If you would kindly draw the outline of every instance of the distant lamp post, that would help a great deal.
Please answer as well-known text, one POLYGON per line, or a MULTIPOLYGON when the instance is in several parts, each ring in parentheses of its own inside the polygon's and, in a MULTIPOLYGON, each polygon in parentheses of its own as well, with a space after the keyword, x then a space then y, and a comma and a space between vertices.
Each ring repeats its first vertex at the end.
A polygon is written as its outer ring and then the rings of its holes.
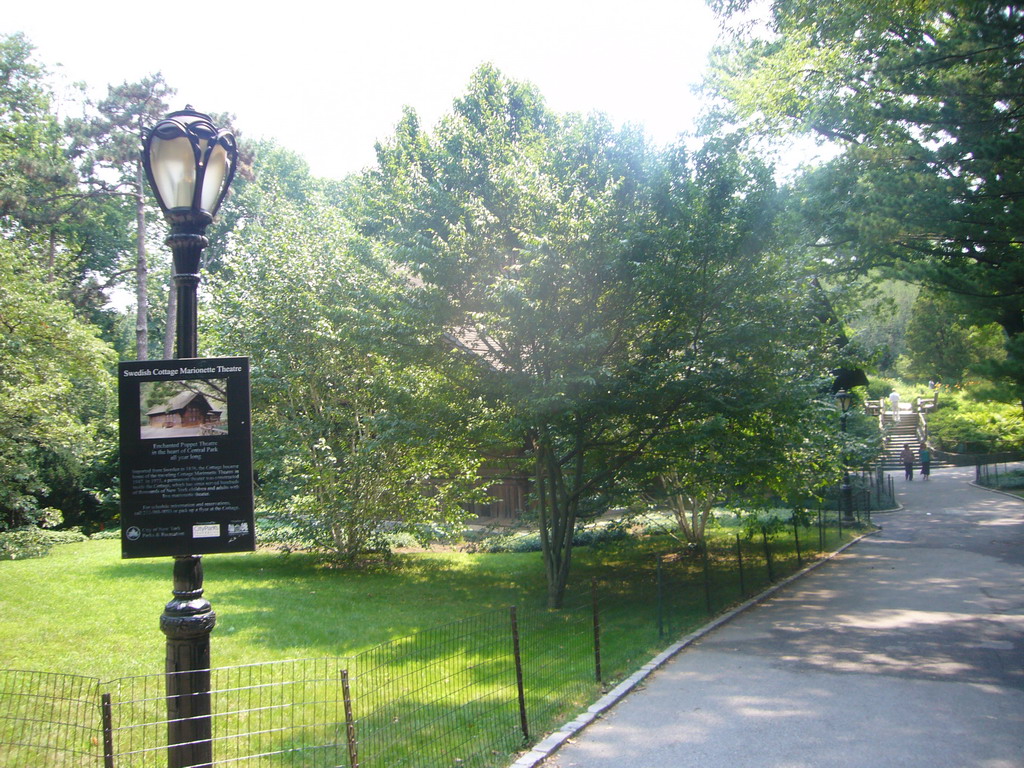
MULTIPOLYGON (((144 138, 141 157, 151 187, 171 230, 166 240, 173 257, 173 279, 177 295, 176 358, 198 357, 197 294, 202 250, 209 244, 205 232, 224 199, 235 172, 238 150, 232 133, 215 127, 210 117, 189 106, 160 120, 144 138)), ((172 599, 167 605, 159 623, 166 637, 166 672, 168 719, 168 768, 212 766, 212 740, 210 693, 210 634, 217 620, 208 600, 203 598, 203 573, 200 555, 175 556, 172 599)))
POLYGON ((841 412, 841 430, 843 437, 843 482, 840 489, 840 504, 844 522, 850 523, 854 522, 852 490, 845 451, 848 413, 853 403, 853 394, 844 389, 837 392, 834 396, 836 404, 841 412))

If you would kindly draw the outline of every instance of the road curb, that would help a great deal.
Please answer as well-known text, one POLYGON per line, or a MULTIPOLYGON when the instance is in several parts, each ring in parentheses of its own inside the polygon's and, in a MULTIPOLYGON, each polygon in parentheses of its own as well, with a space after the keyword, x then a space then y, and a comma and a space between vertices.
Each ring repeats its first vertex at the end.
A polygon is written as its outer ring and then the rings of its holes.
POLYGON ((985 486, 973 481, 969 481, 968 485, 975 487, 979 489, 994 493, 1023 502, 1024 500, 1021 496, 998 489, 985 486))
POLYGON ((829 562, 865 538, 881 531, 879 526, 876 530, 863 533, 833 552, 813 562, 714 619, 666 648, 604 695, 584 712, 547 736, 510 764, 508 768, 534 768, 550 757, 564 744, 579 733, 641 684, 648 676, 695 642, 733 619, 740 614, 764 601, 798 579, 829 562))

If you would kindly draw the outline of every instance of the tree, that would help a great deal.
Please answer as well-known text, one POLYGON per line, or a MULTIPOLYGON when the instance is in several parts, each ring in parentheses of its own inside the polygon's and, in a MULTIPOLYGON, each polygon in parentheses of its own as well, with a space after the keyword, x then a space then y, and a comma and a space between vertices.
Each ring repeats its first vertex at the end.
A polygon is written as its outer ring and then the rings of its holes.
MULTIPOLYGON (((150 270, 147 257, 147 200, 145 175, 139 151, 145 131, 168 112, 167 100, 175 91, 166 84, 160 72, 136 82, 108 87, 108 96, 96 105, 96 117, 82 128, 89 141, 89 149, 85 153, 89 182, 104 195, 115 196, 126 195, 133 203, 135 243, 134 258, 136 301, 136 359, 149 359, 150 308, 149 293, 150 270)), ((168 336, 174 323, 167 323, 168 336)), ((169 298, 176 292, 168 291, 169 298)))
POLYGON ((921 380, 936 380, 952 386, 961 383, 968 370, 987 361, 1000 360, 1005 354, 1002 348, 1002 329, 994 323, 984 327, 972 325, 969 315, 947 294, 928 291, 921 294, 914 305, 912 315, 906 330, 906 351, 903 368, 906 373, 921 380))
POLYGON ((73 307, 59 297, 59 287, 18 243, 0 240, 0 530, 27 524, 62 522, 61 512, 78 509, 54 510, 49 502, 55 497, 74 498, 71 507, 81 506, 93 465, 113 448, 115 438, 112 423, 114 408, 113 350, 99 339, 96 330, 76 317, 73 307))
POLYGON ((570 573, 573 535, 577 522, 605 511, 615 496, 627 489, 628 472, 651 443, 685 411, 707 412, 743 391, 744 358, 777 337, 785 326, 770 327, 780 263, 773 255, 774 188, 769 168, 745 159, 740 147, 730 139, 710 140, 692 157, 680 148, 663 156, 651 152, 636 132, 615 130, 603 117, 558 116, 548 111, 536 90, 484 66, 474 74, 469 89, 432 135, 422 131, 413 112, 407 112, 391 141, 378 148, 379 168, 368 181, 375 203, 367 230, 388 240, 393 257, 415 274, 437 306, 438 327, 479 360, 475 387, 504 417, 505 444, 524 447, 523 461, 531 470, 551 607, 561 606, 570 573))
MULTIPOLYGON (((781 501, 797 510, 841 477, 840 452, 833 403, 821 401, 828 384, 814 375, 826 368, 824 359, 816 365, 795 361, 800 339, 790 336, 763 356, 764 368, 748 362, 746 386, 742 396, 698 418, 681 418, 657 439, 641 465, 651 478, 652 500, 670 508, 681 536, 689 543, 703 545, 706 527, 716 506, 764 506, 781 501)), ((821 330, 808 326, 804 349, 828 348, 813 337, 821 330)))
POLYGON ((43 81, 45 70, 32 59, 33 48, 24 36, 20 34, 0 36, 0 218, 26 231, 40 230, 53 219, 49 207, 56 207, 61 197, 74 187, 75 180, 73 170, 63 151, 60 127, 50 111, 50 95, 43 81))
POLYGON ((220 352, 252 356, 255 463, 262 510, 301 529, 318 547, 340 561, 353 563, 379 540, 381 533, 425 523, 462 521, 466 514, 460 502, 478 499, 476 468, 482 458, 469 449, 467 419, 475 415, 470 403, 417 359, 420 344, 401 341, 402 333, 396 331, 409 307, 405 281, 390 274, 366 242, 355 233, 339 213, 311 192, 301 203, 276 190, 279 179, 270 174, 257 180, 265 206, 238 231, 210 282, 212 346, 220 352))
MULTIPOLYGON (((804 177, 800 185, 807 230, 805 243, 828 254, 833 267, 861 270, 882 265, 901 277, 957 294, 970 308, 972 324, 1000 323, 1006 334, 1006 361, 998 366, 1024 404, 1024 244, 1024 139, 1020 120, 1024 113, 1023 10, 1012 3, 984 0, 808 3, 803 0, 776 0, 770 7, 769 34, 760 39, 741 38, 732 51, 721 56, 710 84, 756 130, 775 136, 806 133, 835 142, 842 151, 837 158, 804 177)), ((737 17, 750 4, 745 0, 717 2, 724 15, 737 17)))

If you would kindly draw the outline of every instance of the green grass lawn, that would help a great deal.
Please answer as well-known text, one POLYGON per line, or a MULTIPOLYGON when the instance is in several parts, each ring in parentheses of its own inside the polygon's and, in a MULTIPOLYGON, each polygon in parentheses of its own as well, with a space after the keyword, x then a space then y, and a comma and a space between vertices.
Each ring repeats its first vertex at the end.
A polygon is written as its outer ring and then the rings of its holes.
MULTIPOLYGON (((327 568, 306 554, 255 553, 204 556, 205 592, 218 616, 211 644, 213 667, 297 658, 350 655, 427 628, 517 604, 522 609, 542 608, 546 594, 540 553, 507 554, 421 553, 398 556, 391 566, 367 572, 327 568)), ((58 546, 46 558, 0 562, 0 609, 6 619, 0 625, 0 668, 72 673, 105 679, 158 672, 163 668, 164 639, 158 624, 165 603, 171 598, 171 558, 121 560, 118 541, 104 540, 58 546)), ((639 621, 654 626, 655 560, 675 547, 669 537, 657 536, 609 548, 577 547, 567 604, 588 603, 591 578, 606 582, 607 611, 621 611, 623 606, 651 608, 639 621)), ((741 598, 728 547, 714 571, 714 608, 741 598)), ((766 577, 765 566, 754 562, 761 549, 758 538, 744 545, 748 550, 748 593, 766 577)), ((772 543, 777 571, 793 570, 796 561, 790 536, 772 543)), ((701 562, 694 556, 679 561, 670 580, 701 579, 701 562)), ((817 547, 817 533, 804 533, 803 548, 817 547)), ((703 619, 703 591, 692 610, 703 619)), ((687 623, 685 616, 676 616, 675 624, 687 623)))
MULTIPOLYGON (((363 766, 498 765, 522 743, 517 716, 509 605, 517 606, 531 738, 537 738, 598 696, 592 608, 594 594, 598 595, 602 682, 606 687, 647 661, 654 652, 770 582, 762 537, 737 537, 737 529, 716 529, 706 558, 662 535, 575 549, 572 580, 563 611, 545 610, 546 588, 540 554, 419 553, 397 556, 389 566, 363 572, 328 568, 307 555, 256 553, 204 557, 206 593, 219 617, 211 642, 213 667, 232 667, 293 659, 323 659, 315 665, 301 666, 298 689, 286 683, 289 665, 215 672, 214 690, 238 691, 236 704, 221 698, 215 710, 230 713, 217 721, 218 752, 231 746, 244 754, 264 754, 269 733, 275 733, 270 751, 328 743, 335 750, 345 747, 334 726, 294 730, 299 711, 291 704, 266 709, 264 696, 296 695, 322 713, 309 725, 338 723, 338 674, 342 665, 352 672, 363 766), (737 547, 742 547, 743 577, 739 573, 737 547)), ((138 766, 159 765, 162 731, 156 724, 136 733, 131 723, 160 723, 164 642, 158 619, 171 594, 171 558, 121 561, 118 541, 104 540, 57 546, 47 558, 1 562, 0 668, 85 675, 112 683, 119 721, 130 727, 114 734, 119 756, 135 748, 124 739, 143 739, 147 757, 138 766)), ((799 567, 791 529, 771 541, 772 572, 777 580, 799 567)), ((799 533, 804 563, 813 558, 820 538, 814 528, 799 533)), ((828 530, 826 550, 841 543, 835 528, 828 530)))
MULTIPOLYGON (((544 592, 543 573, 539 554, 426 553, 399 557, 392 568, 366 572, 327 569, 305 554, 254 553, 204 556, 205 592, 218 617, 211 644, 214 667, 266 661, 352 654, 429 627, 517 603, 542 601, 544 592)), ((108 679, 126 675, 151 673, 162 670, 164 640, 158 619, 171 595, 172 559, 121 560, 118 541, 105 540, 58 546, 46 558, 0 562, 0 610, 6 618, 0 625, 0 668, 74 673, 108 679)))

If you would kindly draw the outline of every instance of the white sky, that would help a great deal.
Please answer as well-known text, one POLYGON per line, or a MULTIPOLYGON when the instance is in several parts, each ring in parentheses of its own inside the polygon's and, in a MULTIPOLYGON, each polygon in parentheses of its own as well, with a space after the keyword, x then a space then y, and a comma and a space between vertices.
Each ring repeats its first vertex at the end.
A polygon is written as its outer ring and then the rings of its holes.
POLYGON ((293 0, 282 5, 263 2, 200 3, 111 0, 11 0, 0 14, 0 33, 24 32, 37 49, 37 60, 70 81, 82 80, 102 94, 108 84, 134 81, 159 70, 177 93, 172 110, 191 104, 200 111, 234 112, 238 131, 249 138, 271 138, 305 157, 316 175, 338 177, 372 164, 374 142, 390 136, 405 104, 414 107, 427 127, 432 125, 465 90, 473 69, 490 61, 509 77, 534 83, 555 111, 606 112, 615 123, 641 123, 656 142, 665 143, 692 126, 699 107, 689 89, 698 82, 718 27, 701 0, 508 0, 500 7, 485 0, 379 0, 375 3, 322 0, 293 0))

